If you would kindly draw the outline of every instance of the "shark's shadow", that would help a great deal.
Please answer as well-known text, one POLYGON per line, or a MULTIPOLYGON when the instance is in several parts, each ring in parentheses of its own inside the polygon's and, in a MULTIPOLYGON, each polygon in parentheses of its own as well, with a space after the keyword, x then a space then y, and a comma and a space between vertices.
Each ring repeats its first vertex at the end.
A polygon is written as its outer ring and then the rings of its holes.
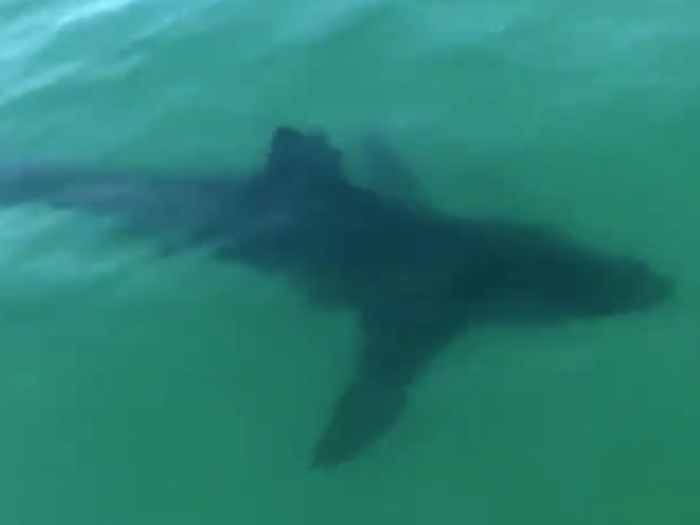
MULTIPOLYGON (((228 174, 159 178, 80 167, 19 163, 0 166, 0 205, 9 206, 40 202, 57 208, 84 211, 116 218, 121 229, 129 234, 159 237, 167 241, 168 251, 207 247, 217 258, 244 263, 265 271, 281 273, 293 280, 314 300, 355 312, 363 338, 354 378, 339 396, 330 419, 312 452, 311 468, 331 468, 356 457, 392 428, 407 403, 411 385, 459 332, 483 323, 530 319, 549 322, 567 318, 590 318, 652 309, 673 296, 674 281, 652 270, 642 260, 599 252, 547 227, 504 220, 459 218, 442 212, 414 198, 400 198, 353 183, 344 171, 341 153, 321 134, 307 134, 290 126, 276 129, 264 166, 247 178, 232 178, 228 174)), ((372 148, 378 169, 397 179, 405 168, 386 148, 372 148)))

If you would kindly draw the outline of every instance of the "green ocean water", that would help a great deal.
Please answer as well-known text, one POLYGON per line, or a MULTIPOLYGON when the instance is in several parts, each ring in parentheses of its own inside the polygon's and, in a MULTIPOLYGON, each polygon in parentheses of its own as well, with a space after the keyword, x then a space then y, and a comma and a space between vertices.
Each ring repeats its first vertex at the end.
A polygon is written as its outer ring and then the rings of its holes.
POLYGON ((155 244, 115 239, 103 225, 84 216, 31 207, 0 211, 0 523, 8 525, 425 524, 680 525, 700 523, 700 422, 700 234, 700 150, 697 139, 700 126, 700 4, 691 0, 628 2, 517 1, 211 0, 185 3, 169 0, 0 0, 0 157, 54 159, 177 169, 251 165, 263 155, 272 128, 279 123, 326 127, 341 146, 377 124, 387 128, 435 204, 453 212, 493 212, 563 224, 583 238, 644 257, 679 280, 679 295, 670 305, 649 314, 546 329, 476 330, 457 341, 416 389, 412 406, 396 430, 362 459, 330 475, 307 472, 308 455, 336 395, 351 373, 358 335, 351 317, 311 306, 286 283, 239 267, 225 267, 198 253, 159 259, 155 244))

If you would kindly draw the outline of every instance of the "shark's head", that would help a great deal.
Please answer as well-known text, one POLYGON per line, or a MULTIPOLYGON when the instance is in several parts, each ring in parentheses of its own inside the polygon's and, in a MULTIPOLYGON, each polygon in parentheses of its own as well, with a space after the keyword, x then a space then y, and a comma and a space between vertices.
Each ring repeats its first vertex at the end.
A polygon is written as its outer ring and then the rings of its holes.
POLYGON ((512 288, 516 293, 524 291, 527 298, 535 298, 538 308, 544 309, 548 319, 554 314, 563 317, 591 318, 652 310, 660 306, 672 298, 676 291, 676 280, 651 267, 647 262, 639 258, 609 253, 577 242, 556 232, 542 228, 528 230, 515 241, 517 249, 508 251, 506 272, 497 273, 496 278, 505 275, 505 288, 512 288))
POLYGON ((658 307, 670 299, 676 291, 676 285, 673 279, 652 269, 647 263, 638 259, 627 257, 600 258, 597 263, 587 266, 585 272, 589 275, 579 275, 576 292, 572 296, 576 298, 575 305, 576 313, 584 317, 594 317, 651 310, 658 307))

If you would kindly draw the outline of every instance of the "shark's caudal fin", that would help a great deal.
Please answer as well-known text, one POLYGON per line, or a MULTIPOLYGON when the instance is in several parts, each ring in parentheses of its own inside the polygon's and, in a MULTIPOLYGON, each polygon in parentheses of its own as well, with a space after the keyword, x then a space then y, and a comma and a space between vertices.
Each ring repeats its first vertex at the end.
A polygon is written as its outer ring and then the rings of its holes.
POLYGON ((172 174, 167 176, 135 170, 106 168, 98 165, 79 165, 67 163, 46 163, 33 161, 8 164, 0 164, 0 206, 5 207, 38 203, 57 208, 99 214, 113 214, 117 216, 138 211, 160 211, 176 202, 198 201, 213 195, 221 195, 222 191, 233 185, 234 177, 217 177, 182 174, 172 174))
POLYGON ((110 219, 114 228, 128 236, 154 239, 174 246, 167 253, 202 247, 219 241, 220 230, 212 226, 222 215, 235 191, 237 179, 178 175, 164 177, 146 173, 105 169, 98 167, 36 163, 20 164, 0 166, 0 210, 18 206, 41 205, 58 210, 79 212, 110 219))

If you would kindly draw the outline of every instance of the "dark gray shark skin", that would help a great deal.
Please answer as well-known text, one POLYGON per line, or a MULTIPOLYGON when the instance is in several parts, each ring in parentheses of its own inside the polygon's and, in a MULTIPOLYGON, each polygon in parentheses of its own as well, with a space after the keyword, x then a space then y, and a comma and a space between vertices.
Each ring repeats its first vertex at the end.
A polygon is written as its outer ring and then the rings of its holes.
MULTIPOLYGON (((506 322, 529 320, 551 323, 564 319, 583 319, 650 310, 672 297, 676 286, 672 279, 651 269, 643 261, 599 252, 547 227, 503 220, 459 218, 406 198, 396 198, 353 183, 343 169, 341 153, 330 145, 322 134, 307 134, 290 127, 279 127, 274 134, 265 164, 249 177, 217 176, 153 178, 84 168, 18 164, 0 168, 0 207, 40 202, 59 209, 75 210, 114 217, 121 231, 163 239, 176 251, 206 247, 216 257, 287 276, 313 298, 326 306, 343 308, 355 314, 363 338, 354 378, 337 399, 330 419, 311 454, 310 468, 332 468, 359 456, 394 426, 408 402, 410 388, 456 335, 489 321, 506 322)), ((385 156, 379 164, 390 168, 385 156)))

